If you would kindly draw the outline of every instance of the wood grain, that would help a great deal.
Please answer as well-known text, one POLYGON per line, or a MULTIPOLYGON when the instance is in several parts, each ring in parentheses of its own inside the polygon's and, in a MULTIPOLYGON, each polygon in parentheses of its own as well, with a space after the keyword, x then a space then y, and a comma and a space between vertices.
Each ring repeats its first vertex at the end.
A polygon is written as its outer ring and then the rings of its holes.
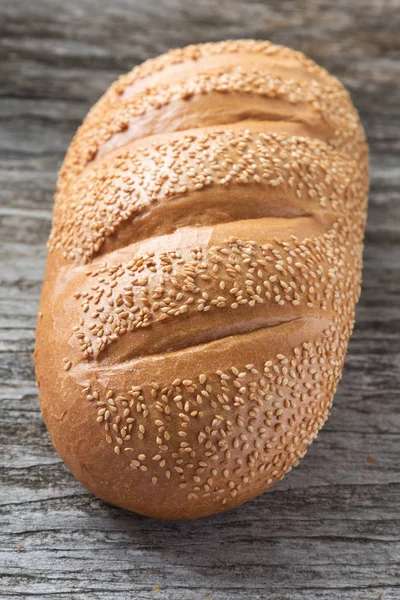
POLYGON ((0 0, 0 436, 0 598, 19 598, 206 600, 400 600, 400 410, 400 133, 400 0, 335 1, 187 0, 0 0), (192 523, 160 522, 129 514, 95 499, 74 480, 52 448, 39 412, 32 361, 36 312, 42 280, 56 174, 69 141, 88 108, 121 72, 172 47, 195 42, 240 37, 264 38, 302 50, 339 77, 349 89, 365 125, 371 148, 371 198, 366 243, 363 291, 344 373, 329 421, 299 467, 270 492, 229 513, 192 523))

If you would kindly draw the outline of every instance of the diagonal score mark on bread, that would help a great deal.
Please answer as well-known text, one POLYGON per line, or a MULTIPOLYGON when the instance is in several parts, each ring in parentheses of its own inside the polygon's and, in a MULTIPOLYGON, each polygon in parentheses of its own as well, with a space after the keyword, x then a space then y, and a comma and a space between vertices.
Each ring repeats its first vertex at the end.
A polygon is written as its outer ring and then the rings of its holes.
POLYGON ((302 81, 288 80, 254 69, 248 71, 234 66, 229 69, 220 67, 217 72, 206 71, 181 82, 171 82, 146 89, 115 104, 97 120, 92 119, 81 127, 68 152, 60 177, 61 184, 65 176, 67 182, 93 160, 104 155, 112 149, 136 140, 142 140, 152 135, 196 128, 198 124, 198 115, 201 115, 201 128, 213 126, 230 125, 244 121, 265 121, 263 131, 273 130, 274 122, 282 123, 281 128, 285 130, 285 123, 297 122, 299 134, 320 138, 335 146, 351 152, 357 144, 361 133, 357 126, 358 120, 347 93, 343 88, 332 88, 331 82, 302 81))
POLYGON ((307 81, 323 82, 327 80, 331 82, 332 87, 343 88, 339 81, 332 77, 328 72, 301 53, 283 46, 279 46, 266 41, 242 40, 230 41, 193 45, 172 50, 165 54, 146 61, 118 79, 92 108, 87 116, 86 121, 96 120, 100 114, 104 114, 113 105, 123 98, 142 91, 153 84, 160 84, 173 80, 184 80, 191 77, 198 71, 202 71, 206 68, 212 70, 221 66, 241 66, 246 69, 254 67, 278 76, 283 76, 287 79, 299 79, 307 81))
POLYGON ((185 133, 147 145, 118 152, 116 156, 109 156, 86 170, 69 186, 66 194, 60 196, 55 208, 53 229, 49 242, 50 249, 60 248, 66 258, 87 260, 99 254, 106 241, 108 251, 137 240, 137 233, 142 224, 141 215, 147 210, 150 230, 147 235, 152 235, 151 222, 156 208, 165 204, 170 216, 162 219, 161 225, 154 234, 164 234, 166 227, 185 224, 198 225, 199 215, 203 215, 202 224, 212 224, 233 219, 263 216, 280 217, 312 214, 317 221, 330 211, 337 213, 343 211, 347 187, 357 184, 351 180, 356 174, 357 162, 318 140, 275 133, 252 132, 246 129, 222 131, 218 129, 195 134, 185 133), (176 214, 173 206, 166 206, 180 198, 184 198, 176 214), (123 224, 127 225, 127 238, 123 231, 123 224), (194 204, 187 210, 186 201, 194 204))
POLYGON ((337 80, 299 53, 264 42, 240 41, 192 46, 151 60, 117 81, 91 111, 73 141, 60 174, 39 323, 36 365, 43 413, 54 443, 73 472, 87 487, 105 499, 126 508, 161 518, 196 518, 235 506, 265 490, 297 464, 325 421, 340 377, 359 293, 368 182, 366 145, 363 130, 347 92, 337 80))
MULTIPOLYGON (((186 319, 190 319, 192 345, 258 327, 258 323, 272 326, 311 312, 323 315, 332 310, 342 282, 340 258, 344 253, 335 246, 341 235, 335 228, 319 238, 319 246, 313 238, 298 241, 294 236, 281 243, 276 237, 271 243, 261 244, 232 237, 218 245, 203 246, 200 241, 210 237, 209 227, 198 230, 198 246, 186 245, 192 238, 192 229, 188 228, 160 240, 165 252, 155 252, 150 245, 146 253, 138 252, 134 246, 117 253, 118 262, 113 262, 114 253, 107 256, 107 262, 98 262, 83 274, 84 282, 82 286, 74 279, 82 291, 75 293, 75 298, 80 302, 79 323, 74 328, 75 337, 85 358, 101 358, 101 353, 113 343, 113 350, 106 352, 107 361, 116 355, 116 360, 121 361, 136 356, 174 350, 186 346, 185 338, 177 324, 184 327, 186 319), (221 311, 226 311, 224 328, 219 324, 221 311), (331 258, 327 265, 322 264, 328 254, 331 258), (128 338, 121 344, 122 335, 128 338), (285 306, 285 317, 280 314, 285 306), (242 316, 244 306, 248 311, 242 316)), ((261 232, 254 226, 254 237, 261 232)), ((273 226, 268 219, 270 235, 273 226)), ((299 226, 296 218, 294 227, 299 226)))

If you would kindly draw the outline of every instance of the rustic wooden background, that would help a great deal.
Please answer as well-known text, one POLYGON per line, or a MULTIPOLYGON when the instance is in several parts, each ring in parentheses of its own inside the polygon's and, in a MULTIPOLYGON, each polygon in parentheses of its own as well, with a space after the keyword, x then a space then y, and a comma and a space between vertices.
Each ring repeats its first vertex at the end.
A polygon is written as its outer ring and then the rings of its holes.
POLYGON ((277 0, 266 2, 259 0, 0 0, 0 421, 0 523, 0 598, 145 600, 400 600, 400 428, 399 407, 400 365, 400 0, 277 0), (52 448, 39 412, 32 361, 36 312, 42 280, 56 174, 69 140, 89 107, 119 73, 171 47, 197 42, 240 37, 266 38, 304 51, 334 73, 348 86, 364 122, 370 143, 372 184, 366 245, 363 293, 343 377, 330 420, 300 467, 270 492, 227 514, 191 523, 160 522, 127 513, 95 499, 73 479, 52 448))

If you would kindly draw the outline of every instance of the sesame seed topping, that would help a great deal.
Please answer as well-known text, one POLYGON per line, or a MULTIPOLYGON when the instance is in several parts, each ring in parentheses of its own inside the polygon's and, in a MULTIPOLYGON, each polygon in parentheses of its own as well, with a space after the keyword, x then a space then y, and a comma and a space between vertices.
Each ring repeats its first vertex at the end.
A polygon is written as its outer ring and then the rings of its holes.
MULTIPOLYGON (((339 82, 302 55, 266 42, 237 41, 193 46, 172 52, 139 66, 116 82, 91 112, 74 139, 61 172, 49 249, 70 267, 78 289, 70 299, 71 313, 69 355, 61 361, 65 372, 78 363, 91 374, 82 386, 82 400, 91 411, 111 456, 117 455, 119 464, 127 463, 127 482, 158 486, 156 496, 167 486, 188 503, 228 507, 279 480, 296 465, 326 420, 339 379, 354 320, 354 305, 358 301, 366 198, 366 150, 363 131, 348 95, 339 82), (237 98, 260 107, 260 119, 221 125, 215 106, 220 104, 221 93, 228 108, 237 98), (170 66, 198 60, 197 68, 182 81, 168 75, 170 66), (145 374, 153 355, 174 361, 173 372, 154 367, 154 373, 145 374), (184 128, 207 102, 211 122, 184 128), (123 360, 132 361, 120 379, 108 365, 119 365, 123 360), (292 79, 277 69, 281 60, 294 64, 292 79), (209 57, 237 55, 237 64, 214 62, 209 57), (255 55, 252 69, 242 68, 242 53, 255 55), (107 374, 103 377, 91 376, 101 367, 107 374), (154 86, 153 73, 159 73, 161 79, 154 86), (145 91, 136 82, 146 79, 145 91), (230 348, 217 356, 217 348, 230 348)), ((76 369, 63 376, 70 381, 76 369)))

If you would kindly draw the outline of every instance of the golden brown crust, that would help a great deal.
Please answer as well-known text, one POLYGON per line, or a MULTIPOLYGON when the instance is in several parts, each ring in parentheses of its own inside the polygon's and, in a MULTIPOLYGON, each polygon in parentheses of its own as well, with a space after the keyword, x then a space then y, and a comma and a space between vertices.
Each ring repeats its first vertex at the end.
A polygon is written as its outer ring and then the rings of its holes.
POLYGON ((60 175, 48 263, 37 328, 36 368, 42 409, 53 442, 73 473, 95 494, 125 508, 160 518, 195 518, 230 508, 262 492, 295 466, 323 424, 340 377, 359 292, 368 182, 367 153, 363 131, 348 95, 339 82, 299 53, 265 42, 241 41, 187 47, 149 61, 115 83, 89 114, 72 143, 60 175))

